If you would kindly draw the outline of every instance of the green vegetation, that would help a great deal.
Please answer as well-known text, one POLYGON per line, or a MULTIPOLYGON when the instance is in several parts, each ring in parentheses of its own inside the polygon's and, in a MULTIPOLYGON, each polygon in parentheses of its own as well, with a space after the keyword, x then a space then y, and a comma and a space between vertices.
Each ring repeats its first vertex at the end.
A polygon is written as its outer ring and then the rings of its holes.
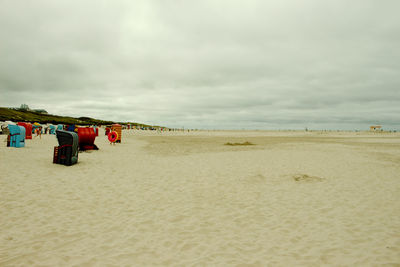
MULTIPOLYGON (((88 125, 109 125, 117 122, 100 120, 87 117, 82 117, 76 118, 64 116, 60 116, 48 114, 41 114, 37 112, 17 109, 13 109, 0 107, 0 121, 4 121, 8 120, 16 122, 37 122, 43 124, 47 123, 58 124, 65 124, 88 125)), ((146 127, 147 125, 135 123, 128 123, 135 125, 142 125, 146 127)), ((127 123, 118 122, 121 124, 129 124, 127 123)))

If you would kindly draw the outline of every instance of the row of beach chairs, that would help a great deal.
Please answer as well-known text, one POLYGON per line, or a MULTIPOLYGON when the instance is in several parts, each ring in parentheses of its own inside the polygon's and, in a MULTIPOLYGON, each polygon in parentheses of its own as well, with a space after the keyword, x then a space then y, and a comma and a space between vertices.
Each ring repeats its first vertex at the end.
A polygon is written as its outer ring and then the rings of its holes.
MULTIPOLYGON (((50 128, 50 132, 55 131, 59 146, 54 147, 53 158, 53 163, 69 166, 78 163, 78 154, 79 150, 85 150, 98 149, 94 142, 96 136, 98 136, 98 128, 86 127, 78 128, 77 131, 69 131, 61 130, 58 125, 57 130, 52 127, 50 128)), ((32 126, 26 127, 28 125, 15 125, 9 124, 8 128, 10 132, 7 139, 7 146, 12 147, 24 147, 26 137, 26 129, 31 132, 32 126)), ((119 130, 119 139, 117 142, 121 142, 121 126, 117 124, 114 124, 112 130, 119 130)))

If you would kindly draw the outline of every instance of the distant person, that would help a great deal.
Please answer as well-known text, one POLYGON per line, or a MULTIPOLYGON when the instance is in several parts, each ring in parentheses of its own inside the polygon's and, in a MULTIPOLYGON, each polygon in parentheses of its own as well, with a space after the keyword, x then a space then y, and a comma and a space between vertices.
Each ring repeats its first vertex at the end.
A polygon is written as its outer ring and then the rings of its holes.
POLYGON ((35 130, 36 137, 40 136, 40 140, 41 138, 41 128, 39 127, 38 126, 35 130))

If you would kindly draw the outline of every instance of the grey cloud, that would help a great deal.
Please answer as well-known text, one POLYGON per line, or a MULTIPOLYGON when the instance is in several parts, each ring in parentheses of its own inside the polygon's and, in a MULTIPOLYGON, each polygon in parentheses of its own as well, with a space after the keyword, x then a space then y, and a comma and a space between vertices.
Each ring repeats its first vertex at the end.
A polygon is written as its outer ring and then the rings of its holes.
POLYGON ((399 63, 400 25, 397 12, 400 7, 400 1, 355 0, 350 2, 342 0, 262 1, 125 1, 71 1, 61 0, 17 1, 5 0, 0 3, 0 106, 19 106, 22 102, 57 114, 154 123, 175 127, 212 128, 301 128, 307 125, 324 128, 367 128, 369 123, 378 122, 392 128, 399 128, 400 94, 399 63))

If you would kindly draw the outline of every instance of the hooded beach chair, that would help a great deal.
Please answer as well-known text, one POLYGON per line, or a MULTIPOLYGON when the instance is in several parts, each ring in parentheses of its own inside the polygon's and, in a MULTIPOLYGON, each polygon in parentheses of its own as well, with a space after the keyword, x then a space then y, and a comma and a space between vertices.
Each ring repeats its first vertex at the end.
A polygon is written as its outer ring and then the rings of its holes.
POLYGON ((49 134, 53 134, 54 135, 56 130, 56 126, 54 125, 50 125, 49 128, 49 134))
POLYGON ((67 131, 69 131, 74 132, 76 127, 75 125, 70 125, 67 127, 67 131))
POLYGON ((55 147, 54 148, 53 163, 62 164, 68 166, 72 165, 77 163, 78 159, 78 145, 79 143, 78 136, 75 132, 71 132, 62 130, 56 130, 56 136, 60 145, 55 147))
POLYGON ((32 139, 32 124, 23 122, 18 122, 18 124, 16 125, 23 126, 25 129, 25 139, 32 139))
POLYGON ((13 125, 9 124, 8 127, 10 134, 8 135, 7 142, 7 146, 10 147, 24 147, 25 145, 25 129, 23 126, 13 125))
POLYGON ((94 143, 96 136, 96 135, 92 127, 79 127, 78 129, 77 127, 77 132, 79 140, 79 149, 80 151, 91 150, 98 150, 98 148, 94 143))
POLYGON ((116 141, 116 143, 121 143, 122 130, 122 126, 119 124, 113 124, 111 128, 111 131, 116 131, 118 135, 118 137, 116 141))

